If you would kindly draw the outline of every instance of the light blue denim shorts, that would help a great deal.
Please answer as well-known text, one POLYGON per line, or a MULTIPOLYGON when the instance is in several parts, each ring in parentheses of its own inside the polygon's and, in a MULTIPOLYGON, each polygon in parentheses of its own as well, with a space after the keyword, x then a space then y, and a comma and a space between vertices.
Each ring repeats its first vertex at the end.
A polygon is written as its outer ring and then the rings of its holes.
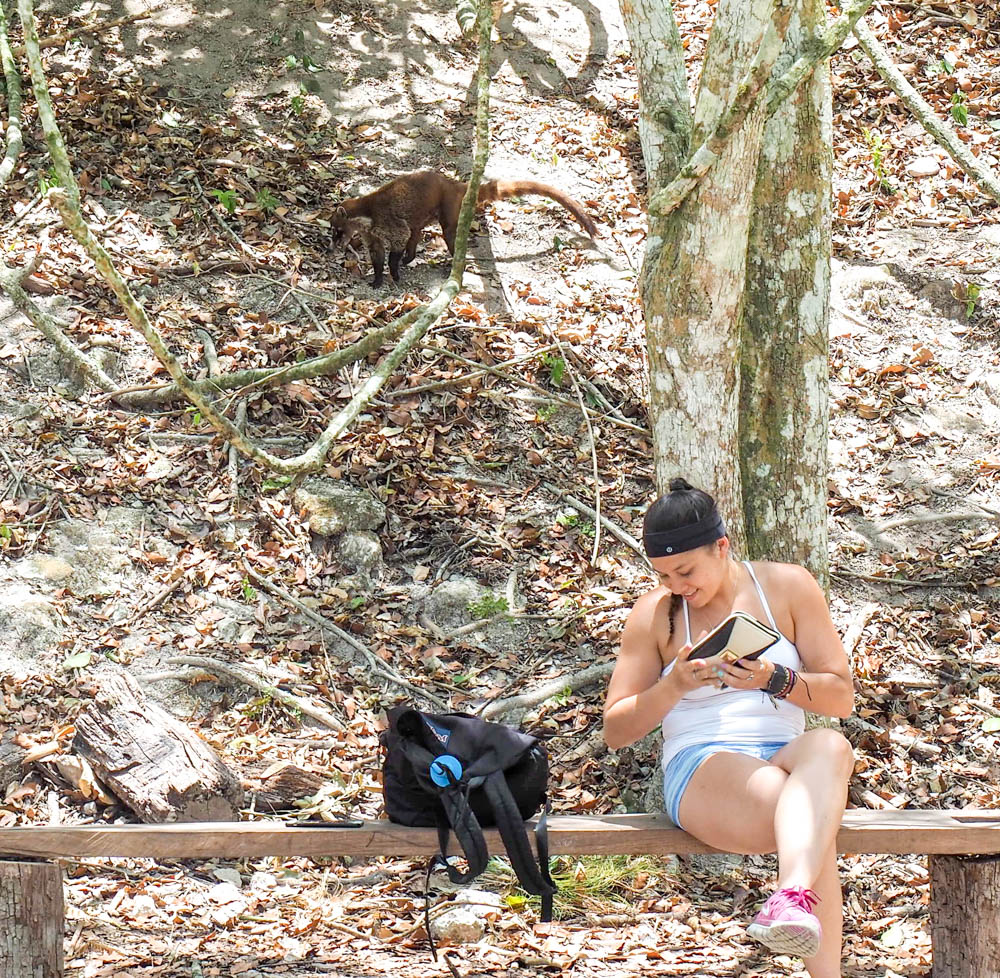
POLYGON ((683 794, 696 770, 708 757, 721 752, 741 753, 767 761, 788 742, 786 741, 746 743, 716 742, 692 745, 681 750, 669 760, 664 771, 664 796, 666 813, 677 826, 683 828, 679 819, 679 807, 683 794))

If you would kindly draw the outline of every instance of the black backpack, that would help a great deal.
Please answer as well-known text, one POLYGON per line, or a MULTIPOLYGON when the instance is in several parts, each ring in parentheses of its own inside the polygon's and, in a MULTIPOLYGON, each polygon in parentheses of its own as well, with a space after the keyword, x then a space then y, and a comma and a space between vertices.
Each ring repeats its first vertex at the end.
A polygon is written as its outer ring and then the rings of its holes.
POLYGON ((503 724, 485 721, 465 713, 427 714, 403 705, 387 711, 390 727, 379 737, 385 752, 383 771, 383 795, 388 820, 410 826, 438 827, 440 850, 428 865, 428 879, 435 868, 445 868, 454 883, 468 883, 485 869, 489 856, 481 827, 496 826, 521 885, 527 892, 542 896, 542 920, 551 920, 552 898, 556 888, 548 872, 548 849, 545 825, 548 760, 544 745, 536 738, 503 724), (455 833, 469 866, 464 874, 446 860, 450 830, 455 833), (532 851, 523 822, 541 809, 542 814, 535 828, 537 859, 532 851))

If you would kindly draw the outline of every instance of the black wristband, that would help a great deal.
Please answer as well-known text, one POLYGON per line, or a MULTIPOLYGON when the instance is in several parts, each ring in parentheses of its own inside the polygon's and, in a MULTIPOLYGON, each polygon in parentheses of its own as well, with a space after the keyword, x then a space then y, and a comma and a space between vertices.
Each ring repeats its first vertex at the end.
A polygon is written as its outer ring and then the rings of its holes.
POLYGON ((773 696, 782 691, 788 682, 789 670, 781 664, 775 663, 773 672, 767 684, 764 688, 764 692, 773 696))

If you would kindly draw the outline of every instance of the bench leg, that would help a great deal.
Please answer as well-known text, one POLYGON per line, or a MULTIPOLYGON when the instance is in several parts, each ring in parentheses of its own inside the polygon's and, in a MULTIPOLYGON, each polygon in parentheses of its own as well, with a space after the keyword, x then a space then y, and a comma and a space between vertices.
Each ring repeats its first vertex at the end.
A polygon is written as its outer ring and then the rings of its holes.
POLYGON ((933 956, 932 978, 983 978, 1000 975, 1000 856, 930 856, 930 913, 933 956))
POLYGON ((61 868, 55 863, 6 861, 0 860, 0 975, 22 978, 62 978, 64 971, 64 954, 63 950, 64 920, 62 874, 61 868))

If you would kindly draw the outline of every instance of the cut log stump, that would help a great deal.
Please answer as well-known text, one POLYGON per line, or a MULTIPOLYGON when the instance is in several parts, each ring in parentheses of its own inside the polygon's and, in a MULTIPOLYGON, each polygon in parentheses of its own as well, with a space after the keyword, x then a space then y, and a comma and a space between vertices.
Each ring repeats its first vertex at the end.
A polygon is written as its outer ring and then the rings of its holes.
POLYGON ((199 738, 192 730, 157 705, 149 702, 135 680, 125 673, 102 673, 93 699, 77 718, 73 749, 88 760, 98 777, 146 823, 236 820, 245 795, 239 780, 205 741, 199 738))
POLYGON ((59 866, 53 863, 35 862, 0 861, 0 975, 21 978, 62 978, 64 971, 63 942, 64 923, 62 873, 59 866))
POLYGON ((930 912, 933 955, 932 978, 983 978, 1000 975, 1000 856, 930 856, 930 912))

